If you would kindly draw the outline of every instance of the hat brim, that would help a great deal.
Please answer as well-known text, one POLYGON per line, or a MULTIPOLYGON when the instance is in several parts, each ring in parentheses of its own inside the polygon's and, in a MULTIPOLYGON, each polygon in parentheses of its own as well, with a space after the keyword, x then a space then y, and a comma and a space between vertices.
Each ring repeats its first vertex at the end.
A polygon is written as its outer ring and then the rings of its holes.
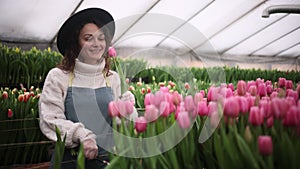
POLYGON ((68 40, 74 31, 80 27, 81 26, 87 23, 91 23, 95 22, 99 24, 100 24, 101 28, 103 26, 107 26, 111 35, 111 37, 113 37, 115 32, 115 25, 114 20, 110 13, 109 13, 105 10, 98 8, 89 8, 78 12, 73 15, 67 19, 61 27, 58 33, 57 38, 57 47, 60 53, 63 55, 65 54, 65 49, 66 49, 69 42, 68 40))

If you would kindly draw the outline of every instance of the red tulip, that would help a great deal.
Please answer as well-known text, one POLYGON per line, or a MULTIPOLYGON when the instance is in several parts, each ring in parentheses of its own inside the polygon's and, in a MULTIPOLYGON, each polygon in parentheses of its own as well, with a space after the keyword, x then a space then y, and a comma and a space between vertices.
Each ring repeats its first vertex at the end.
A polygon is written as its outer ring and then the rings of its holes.
POLYGON ((239 80, 237 86, 237 94, 241 96, 244 96, 246 93, 246 82, 243 80, 239 80))
POLYGON ((190 85, 186 82, 184 85, 185 89, 190 89, 190 85))
POLYGON ((200 102, 198 102, 197 106, 198 114, 201 116, 207 116, 208 114, 208 107, 206 102, 202 101, 200 102))
POLYGON ((110 57, 116 57, 117 56, 117 52, 116 51, 113 47, 109 47, 108 49, 108 53, 110 57))
POLYGON ((261 111, 258 106, 254 106, 252 107, 251 107, 249 115, 249 123, 253 125, 254 126, 259 126, 263 124, 263 115, 261 111))
POLYGON ((278 86, 281 88, 285 87, 286 79, 284 78, 279 78, 278 82, 278 86))
POLYGON ((191 124, 190 119, 188 113, 189 112, 184 111, 183 112, 179 112, 176 120, 179 126, 180 127, 184 129, 189 128, 191 124))
POLYGON ((224 106, 224 115, 230 117, 238 117, 240 109, 239 104, 238 98, 236 97, 229 97, 231 98, 227 98, 225 101, 224 106))
POLYGON ((146 121, 145 117, 142 116, 135 119, 135 128, 138 133, 144 132, 146 130, 147 126, 147 119, 146 121))
POLYGON ((258 143, 259 153, 262 155, 268 155, 272 154, 273 150, 272 138, 269 136, 259 136, 258 139, 258 143))
POLYGON ((7 114, 8 118, 12 118, 13 116, 13 111, 10 109, 9 108, 7 114))
POLYGON ((8 92, 6 91, 5 90, 2 94, 2 99, 8 99, 8 92))
POLYGON ((147 87, 147 93, 151 93, 151 88, 149 87, 147 87))
POLYGON ((24 100, 24 95, 22 94, 21 93, 18 97, 18 101, 21 102, 25 101, 24 100))
POLYGON ((141 88, 141 94, 145 94, 146 93, 146 89, 145 88, 141 88))

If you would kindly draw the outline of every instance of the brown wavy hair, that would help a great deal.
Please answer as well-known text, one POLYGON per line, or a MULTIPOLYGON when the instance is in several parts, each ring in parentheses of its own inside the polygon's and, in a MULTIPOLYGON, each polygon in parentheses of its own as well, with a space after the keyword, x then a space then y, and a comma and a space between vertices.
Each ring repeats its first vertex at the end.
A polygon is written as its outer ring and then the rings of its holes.
POLYGON ((105 65, 104 69, 106 76, 108 76, 112 74, 109 72, 110 68, 110 62, 108 53, 108 49, 111 44, 112 38, 110 32, 106 26, 103 26, 97 22, 93 21, 95 22, 87 22, 78 26, 73 32, 69 34, 68 41, 68 43, 66 45, 65 53, 61 63, 58 64, 57 67, 66 72, 72 72, 74 71, 75 63, 76 58, 78 58, 81 48, 79 44, 79 37, 80 31, 84 26, 85 25, 89 23, 93 23, 97 25, 103 32, 105 36, 106 46, 105 51, 102 57, 106 58, 105 59, 105 65))

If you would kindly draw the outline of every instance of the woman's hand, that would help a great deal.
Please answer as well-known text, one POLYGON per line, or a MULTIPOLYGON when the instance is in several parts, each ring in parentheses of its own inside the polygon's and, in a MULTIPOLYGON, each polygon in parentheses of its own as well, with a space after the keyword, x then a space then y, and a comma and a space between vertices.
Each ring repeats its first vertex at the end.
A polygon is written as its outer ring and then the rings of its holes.
POLYGON ((96 157, 98 154, 98 147, 95 140, 93 139, 88 139, 84 141, 83 142, 84 154, 87 159, 92 159, 96 158, 96 157))

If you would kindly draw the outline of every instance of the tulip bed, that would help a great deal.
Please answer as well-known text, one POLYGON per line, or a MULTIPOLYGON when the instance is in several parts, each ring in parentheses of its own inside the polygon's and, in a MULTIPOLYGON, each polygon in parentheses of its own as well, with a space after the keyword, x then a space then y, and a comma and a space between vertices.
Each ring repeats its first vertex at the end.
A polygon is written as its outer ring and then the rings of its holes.
POLYGON ((107 168, 215 168, 297 168, 300 164, 300 138, 300 103, 299 99, 300 91, 300 85, 294 86, 293 82, 280 77, 276 83, 259 78, 254 81, 239 80, 236 87, 231 83, 218 86, 211 85, 207 90, 200 90, 193 95, 187 93, 192 87, 186 82, 185 91, 180 94, 176 90, 176 84, 171 81, 163 83, 149 85, 139 82, 129 87, 137 98, 136 106, 140 105, 141 110, 135 122, 127 120, 133 110, 124 108, 129 103, 111 102, 109 106, 110 114, 114 121, 114 127, 117 132, 132 138, 139 138, 141 141, 131 140, 116 134, 116 153, 112 157, 111 165, 107 168), (169 145, 164 142, 171 142, 184 134, 178 143, 166 150, 160 147, 169 145), (168 132, 173 125, 177 126, 177 131, 175 135, 168 132), (158 136, 166 131, 169 135, 164 141, 158 136), (153 144, 146 144, 144 139, 157 137, 153 140, 153 144), (161 153, 150 156, 154 150, 161 153))

